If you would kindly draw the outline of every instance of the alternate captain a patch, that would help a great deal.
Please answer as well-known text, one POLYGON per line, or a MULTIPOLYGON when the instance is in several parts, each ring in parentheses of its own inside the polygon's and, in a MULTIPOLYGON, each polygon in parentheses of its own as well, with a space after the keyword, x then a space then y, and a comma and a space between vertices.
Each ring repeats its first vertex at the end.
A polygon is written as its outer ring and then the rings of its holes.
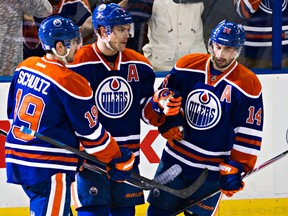
POLYGON ((113 77, 109 77, 102 81, 99 85, 96 91, 95 95, 95 99, 97 106, 98 110, 105 116, 111 118, 120 118, 125 115, 130 108, 133 100, 133 94, 130 86, 127 81, 123 78, 121 77, 115 76, 113 77))
POLYGON ((200 130, 205 130, 213 127, 219 122, 221 115, 221 108, 219 99, 217 98, 215 94, 208 90, 204 89, 197 89, 191 92, 190 92, 188 96, 186 101, 185 112, 187 122, 192 128, 200 130))

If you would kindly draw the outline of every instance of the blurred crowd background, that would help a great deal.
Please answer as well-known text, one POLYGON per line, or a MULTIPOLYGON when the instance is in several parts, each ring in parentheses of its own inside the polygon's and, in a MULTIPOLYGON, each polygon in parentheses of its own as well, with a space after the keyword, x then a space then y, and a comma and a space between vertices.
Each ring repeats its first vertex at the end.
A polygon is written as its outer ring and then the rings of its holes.
POLYGON ((129 39, 127 47, 145 55, 151 63, 155 72, 166 72, 171 70, 177 59, 189 53, 207 53, 210 34, 211 30, 221 21, 225 19, 243 25, 246 32, 246 42, 238 61, 249 68, 277 69, 288 68, 288 17, 287 0, 200 0, 81 0, 18 0, 10 1, 0 0, 0 76, 12 76, 15 68, 22 60, 32 56, 43 56, 44 54, 39 40, 37 31, 42 20, 54 14, 69 18, 81 27, 82 41, 83 45, 96 42, 91 20, 91 14, 98 4, 117 3, 131 13, 135 27, 135 36, 129 39))

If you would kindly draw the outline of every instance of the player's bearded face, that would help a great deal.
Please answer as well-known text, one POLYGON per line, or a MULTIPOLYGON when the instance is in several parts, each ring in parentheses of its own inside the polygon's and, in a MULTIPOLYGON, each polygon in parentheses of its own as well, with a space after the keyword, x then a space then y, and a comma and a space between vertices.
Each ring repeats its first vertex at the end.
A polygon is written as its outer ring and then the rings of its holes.
POLYGON ((234 47, 230 47, 214 43, 213 43, 212 47, 213 51, 213 62, 220 68, 224 68, 228 66, 237 56, 237 51, 234 47))
POLYGON ((130 25, 120 25, 118 26, 114 26, 112 32, 110 39, 110 44, 113 49, 118 51, 122 51, 125 49, 129 36, 130 38, 129 31, 130 25))

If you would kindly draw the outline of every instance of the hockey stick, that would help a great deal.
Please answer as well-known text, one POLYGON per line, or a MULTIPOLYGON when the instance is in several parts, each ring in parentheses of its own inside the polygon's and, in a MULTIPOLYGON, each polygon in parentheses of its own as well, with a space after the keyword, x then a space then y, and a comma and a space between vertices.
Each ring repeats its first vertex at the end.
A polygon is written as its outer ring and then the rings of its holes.
MULTIPOLYGON (((288 150, 287 150, 283 152, 258 166, 246 173, 242 175, 242 179, 243 179, 257 172, 279 160, 283 158, 288 154, 288 150)), ((190 202, 185 204, 181 209, 176 212, 171 215, 174 216, 175 216, 181 213, 187 209, 197 204, 210 197, 211 197, 220 192, 220 189, 218 189, 206 195, 195 201, 193 200, 190 202)), ((287 144, 288 142, 288 130, 287 132, 287 144)))
MULTIPOLYGON (((151 189, 158 191, 159 189, 167 192, 184 199, 188 197, 198 189, 203 183, 206 179, 208 174, 208 170, 204 170, 195 182, 186 188, 180 189, 174 189, 161 184, 153 180, 147 178, 136 173, 132 172, 129 179, 125 180, 128 182, 130 181, 131 185, 133 182, 129 180, 133 179, 137 181, 142 182, 146 185, 150 185, 151 189)), ((107 166, 109 167, 110 165, 101 161, 97 159, 93 156, 87 153, 74 148, 56 140, 49 137, 41 134, 26 127, 22 126, 21 125, 20 131, 27 134, 38 138, 44 141, 54 145, 60 148, 65 149, 76 154, 81 157, 96 163, 100 165, 107 166)))

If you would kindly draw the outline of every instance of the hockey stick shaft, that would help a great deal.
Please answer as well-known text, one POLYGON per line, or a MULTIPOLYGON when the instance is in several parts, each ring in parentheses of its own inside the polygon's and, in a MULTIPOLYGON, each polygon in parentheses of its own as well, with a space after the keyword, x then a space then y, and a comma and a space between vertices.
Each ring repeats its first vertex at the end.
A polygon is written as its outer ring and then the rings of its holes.
MULTIPOLYGON (((288 154, 288 150, 286 150, 278 155, 266 161, 260 165, 251 170, 243 175, 242 174, 242 179, 246 178, 270 165, 283 158, 288 154)), ((173 214, 172 216, 174 216, 197 204, 210 197, 211 197, 216 194, 220 192, 220 189, 217 189, 207 195, 204 196, 198 200, 188 203, 184 206, 178 211, 173 214)))
MULTIPOLYGON (((125 180, 127 181, 131 178, 135 180, 139 181, 151 186, 151 189, 159 189, 165 191, 181 198, 187 198, 199 188, 207 178, 208 172, 204 170, 203 174, 202 175, 198 177, 201 178, 201 182, 200 180, 193 183, 193 184, 186 188, 177 190, 166 186, 159 183, 153 180, 147 178, 136 173, 132 172, 129 179, 125 180)), ((22 126, 21 125, 20 131, 27 134, 38 138, 44 141, 54 145, 60 148, 62 148, 74 153, 75 154, 82 157, 82 158, 87 159, 100 165, 106 166, 110 166, 110 165, 101 161, 100 161, 91 155, 87 153, 74 148, 56 140, 49 137, 41 134, 26 127, 22 126)))
POLYGON ((283 158, 288 154, 288 150, 285 151, 274 157, 269 160, 268 160, 255 168, 248 172, 243 175, 242 179, 243 179, 249 176, 262 169, 279 160, 283 158))

